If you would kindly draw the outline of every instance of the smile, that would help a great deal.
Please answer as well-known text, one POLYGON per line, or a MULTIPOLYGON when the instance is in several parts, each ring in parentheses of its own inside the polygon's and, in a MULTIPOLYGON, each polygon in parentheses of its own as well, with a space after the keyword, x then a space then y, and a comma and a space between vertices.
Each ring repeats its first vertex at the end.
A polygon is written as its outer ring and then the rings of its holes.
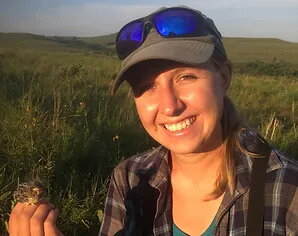
POLYGON ((196 119, 196 117, 190 117, 192 118, 188 118, 178 123, 174 124, 164 124, 164 127, 171 132, 174 132, 183 130, 190 127, 195 121, 196 119))

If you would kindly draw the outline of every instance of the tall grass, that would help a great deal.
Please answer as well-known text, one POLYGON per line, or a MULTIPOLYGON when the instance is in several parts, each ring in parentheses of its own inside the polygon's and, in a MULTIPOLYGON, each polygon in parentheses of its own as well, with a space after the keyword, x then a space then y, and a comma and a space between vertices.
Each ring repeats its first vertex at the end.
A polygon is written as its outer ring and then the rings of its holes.
MULTIPOLYGON (((39 178, 45 183, 50 200, 60 209, 59 227, 65 235, 98 235, 100 215, 103 208, 107 185, 107 179, 113 168, 119 161, 138 152, 142 152, 156 145, 143 130, 136 114, 135 108, 127 87, 122 87, 115 97, 111 97, 109 89, 111 82, 119 67, 119 63, 116 58, 79 52, 49 52, 45 54, 29 51, 1 50, 0 55, 0 211, 0 232, 4 232, 11 208, 14 203, 12 195, 18 183, 31 178, 39 178)), ((259 129, 268 139, 275 146, 291 156, 298 157, 297 143, 298 79, 293 77, 284 77, 254 76, 235 74, 230 92, 230 95, 243 115, 251 125, 259 129)))
MULTIPOLYGON (((115 72, 109 67, 112 62, 116 67, 118 62, 109 59, 103 60, 99 58, 90 65, 90 63, 69 65, 51 62, 47 62, 43 57, 37 57, 30 54, 16 54, 12 52, 2 51, 0 55, 0 95, 0 146, 0 201, 1 232, 4 232, 4 223, 8 218, 11 207, 12 193, 18 182, 33 178, 39 178, 43 180, 48 188, 48 193, 51 200, 61 211, 60 228, 67 235, 76 235, 97 234, 99 227, 97 210, 103 209, 105 194, 107 186, 106 180, 111 170, 124 156, 128 156, 153 144, 140 128, 140 124, 136 117, 133 103, 123 88, 117 97, 111 97, 109 88, 111 79, 115 72), (10 67, 6 65, 15 65, 10 67)), ((69 60, 72 54, 67 54, 65 60, 69 60)))
POLYGON ((265 138, 275 147, 279 149, 291 157, 298 159, 298 132, 297 128, 298 120, 298 77, 274 76, 254 76, 242 74, 236 74, 233 79, 232 86, 229 92, 230 96, 235 103, 239 111, 250 126, 260 131, 265 138))

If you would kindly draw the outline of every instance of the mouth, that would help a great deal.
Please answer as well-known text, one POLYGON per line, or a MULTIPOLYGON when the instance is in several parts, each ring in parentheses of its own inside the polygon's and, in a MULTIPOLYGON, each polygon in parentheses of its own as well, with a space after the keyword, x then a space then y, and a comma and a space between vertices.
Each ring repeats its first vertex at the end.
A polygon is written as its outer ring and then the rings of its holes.
POLYGON ((183 120, 183 121, 173 124, 164 124, 165 129, 166 129, 171 132, 175 132, 184 130, 188 128, 193 125, 196 120, 196 117, 195 116, 188 118, 183 120))

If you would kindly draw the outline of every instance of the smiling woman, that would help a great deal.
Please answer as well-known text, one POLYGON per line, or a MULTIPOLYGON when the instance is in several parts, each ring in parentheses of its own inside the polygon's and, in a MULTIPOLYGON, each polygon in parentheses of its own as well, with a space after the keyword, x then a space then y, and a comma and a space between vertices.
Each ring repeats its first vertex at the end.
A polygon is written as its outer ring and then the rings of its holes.
POLYGON ((231 78, 231 65, 223 45, 221 35, 211 20, 200 12, 186 7, 161 8, 150 15, 130 22, 120 30, 116 40, 116 48, 120 59, 123 60, 122 67, 114 83, 113 94, 124 80, 131 86, 139 117, 147 133, 161 145, 153 150, 130 158, 119 164, 112 173, 100 235, 262 235, 295 235, 298 231, 296 223, 298 219, 297 210, 297 181, 291 181, 298 178, 297 164, 283 156, 276 150, 272 149, 258 133, 247 128, 239 118, 231 100, 227 96, 231 78))
MULTIPOLYGON (((232 76, 231 65, 222 42, 222 38, 213 21, 198 11, 185 7, 161 8, 148 16, 130 22, 119 31, 116 41, 116 48, 123 65, 114 82, 113 95, 124 80, 130 84, 139 117, 146 131, 160 146, 141 154, 131 157, 117 165, 111 176, 100 233, 101 236, 120 235, 131 236, 166 235, 221 235, 250 236, 273 235, 298 235, 298 194, 297 190, 298 164, 287 158, 271 147, 257 132, 250 129, 241 121, 232 102, 227 95, 232 76)), ((46 201, 28 206, 19 202, 12 212, 9 227, 12 235, 62 235, 56 227, 57 210, 46 201)))
MULTIPOLYGON (((149 77, 143 81, 135 83, 130 82, 135 98, 136 105, 139 116, 144 127, 151 137, 175 153, 184 153, 205 152, 222 143, 221 134, 220 122, 223 106, 223 95, 226 93, 229 81, 224 81, 213 64, 206 64, 196 67, 188 67, 184 65, 175 64, 175 68, 170 68, 163 65, 157 76, 149 77)), ((154 68, 158 68, 162 63, 159 61, 147 62, 154 68)))

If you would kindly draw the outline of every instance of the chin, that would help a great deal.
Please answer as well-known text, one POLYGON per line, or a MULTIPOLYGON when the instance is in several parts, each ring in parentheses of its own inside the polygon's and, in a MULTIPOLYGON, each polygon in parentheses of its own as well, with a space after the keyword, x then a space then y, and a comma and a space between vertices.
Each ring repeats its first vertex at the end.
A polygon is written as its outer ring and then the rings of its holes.
POLYGON ((222 144, 222 140, 217 138, 211 138, 207 135, 205 136, 210 138, 202 138, 194 137, 172 140, 172 142, 169 142, 169 140, 159 140, 160 142, 159 143, 164 146, 172 152, 178 154, 187 154, 202 153, 209 152, 218 148, 222 144))
POLYGON ((178 143, 165 144, 167 143, 160 143, 172 152, 178 154, 189 154, 202 152, 200 151, 204 149, 203 148, 202 145, 198 145, 187 143, 180 143, 176 142, 178 143))

